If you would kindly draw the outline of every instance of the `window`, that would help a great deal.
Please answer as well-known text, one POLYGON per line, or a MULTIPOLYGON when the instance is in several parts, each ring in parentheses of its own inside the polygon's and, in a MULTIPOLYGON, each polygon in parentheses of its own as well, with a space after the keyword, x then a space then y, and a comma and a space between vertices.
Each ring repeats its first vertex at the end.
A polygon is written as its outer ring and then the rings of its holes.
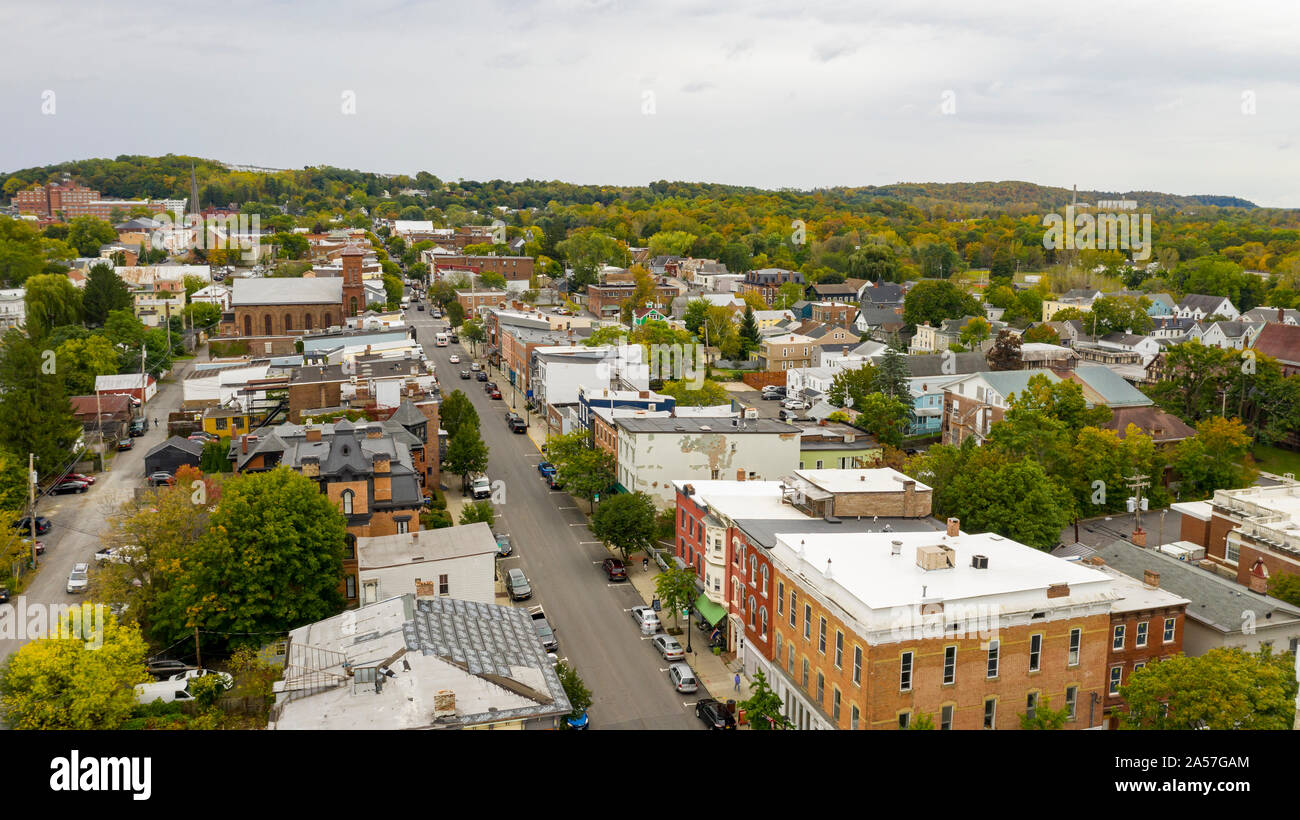
POLYGON ((1037 692, 1030 692, 1027 694, 1026 705, 1026 717, 1030 720, 1034 719, 1039 696, 1037 692))
POLYGON ((1115 650, 1122 650, 1124 647, 1125 629, 1125 625, 1121 624, 1115 626, 1113 630, 1113 637, 1112 648, 1115 650))
POLYGON ((765 564, 761 569, 761 594, 766 598, 768 592, 769 569, 765 564))
POLYGON ((348 515, 353 515, 353 508, 354 492, 351 490, 345 490, 342 494, 342 498, 343 514, 348 515))
POLYGON ((345 535, 345 559, 356 559, 356 536, 349 533, 345 535))
POLYGON ((832 716, 837 725, 841 715, 841 693, 838 687, 833 687, 832 700, 832 716))
POLYGON ((913 652, 902 652, 900 664, 900 691, 907 692, 911 690, 912 682, 913 652))
POLYGON ((1114 695, 1118 694, 1122 678, 1122 666, 1116 666, 1111 668, 1109 682, 1109 694, 1114 695))
POLYGON ((351 599, 356 598, 356 575, 348 575, 345 580, 346 592, 346 598, 351 599))
POLYGON ((999 652, 1000 641, 995 639, 988 642, 987 659, 987 666, 986 677, 992 679, 998 677, 999 652))
POLYGON ((809 640, 811 633, 811 608, 810 604, 804 604, 804 629, 803 633, 805 640, 809 640))
POLYGON ((819 671, 817 678, 817 692, 816 697, 819 704, 823 703, 824 695, 824 675, 819 671))
POLYGON ((1080 657, 1081 628, 1073 628, 1070 633, 1069 653, 1068 660, 1068 666, 1078 666, 1080 657))
POLYGON ((827 622, 825 617, 821 617, 819 620, 819 652, 824 655, 826 650, 826 642, 827 622))
POLYGON ((788 657, 787 668, 789 673, 793 678, 794 672, 794 647, 793 643, 787 644, 788 657))
POLYGON ((1139 662, 1134 665, 1134 672, 1144 668, 1147 664, 1144 662, 1139 662))
POLYGON ((995 729, 996 711, 996 698, 986 698, 984 705, 983 729, 995 729))
POLYGON ((1166 618, 1164 621, 1163 642, 1167 644, 1174 642, 1175 636, 1175 628, 1176 618, 1166 618))
POLYGON ((804 689, 807 690, 809 681, 809 663, 806 657, 802 662, 802 675, 801 684, 804 689))
POLYGON ((1225 558, 1227 562, 1234 564, 1238 563, 1239 559, 1239 545, 1230 539, 1226 541, 1225 550, 1225 558))
POLYGON ((755 598, 751 595, 748 600, 749 626, 751 630, 755 627, 756 615, 756 603, 755 598))
POLYGON ((778 582, 777 609, 778 616, 785 614, 784 613, 784 599, 785 595, 783 582, 778 582))
POLYGON ((860 685, 861 683, 862 655, 861 647, 855 646, 854 651, 853 678, 853 683, 860 685))
POLYGON ((409 531, 409 522, 406 520, 397 520, 397 534, 407 534, 409 531))
POLYGON ((834 664, 837 669, 842 669, 843 649, 843 633, 839 630, 836 631, 834 664))
POLYGON ((775 638, 775 651, 774 656, 779 664, 782 653, 783 646, 782 633, 776 633, 775 638))
POLYGON ((852 705, 850 712, 851 719, 850 722, 850 730, 856 730, 859 728, 859 724, 860 714, 859 709, 856 705, 852 705))
POLYGON ((1041 653, 1043 634, 1033 634, 1030 639, 1029 671, 1035 672, 1040 670, 1041 653))
POLYGON ((955 665, 957 649, 955 645, 946 647, 944 653, 943 684, 948 685, 955 683, 955 665))
POLYGON ((227 429, 227 418, 216 418, 215 421, 215 426, 217 430, 223 430, 227 429))
POLYGON ((759 611, 760 635, 765 638, 768 632, 768 613, 765 607, 761 607, 759 611))
POLYGON ((901 731, 909 728, 910 724, 911 711, 908 712, 903 712, 898 714, 898 727, 901 731))
POLYGON ((941 711, 940 730, 952 730, 954 708, 952 704, 942 706, 941 711))
POLYGON ((449 577, 446 573, 439 576, 439 595, 449 595, 449 577))
POLYGON ((750 555, 750 577, 749 581, 752 586, 757 582, 757 560, 756 556, 750 555))
POLYGON ((1066 688, 1066 706, 1068 714, 1068 718, 1071 722, 1076 719, 1077 700, 1078 690, 1078 686, 1070 686, 1066 688))
POLYGON ((1147 646, 1147 635, 1149 622, 1142 622, 1137 625, 1136 637, 1135 638, 1136 646, 1140 648, 1147 646))
POLYGON ((796 626, 796 611, 797 593, 792 590, 790 594, 789 624, 792 628, 796 626))

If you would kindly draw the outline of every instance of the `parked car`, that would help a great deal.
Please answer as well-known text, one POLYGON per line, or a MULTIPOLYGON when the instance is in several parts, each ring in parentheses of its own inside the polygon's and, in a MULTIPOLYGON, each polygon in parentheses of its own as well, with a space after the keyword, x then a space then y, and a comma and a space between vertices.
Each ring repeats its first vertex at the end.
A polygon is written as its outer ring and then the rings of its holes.
POLYGON ((453 364, 458 364, 462 360, 458 354, 451 354, 448 359, 449 362, 453 364))
POLYGON ((556 630, 550 625, 541 606, 533 606, 528 611, 533 621, 534 627, 543 646, 549 652, 554 652, 558 650, 558 641, 555 634, 556 630))
POLYGON ((782 406, 784 409, 796 411, 809 409, 810 406, 807 402, 797 398, 788 398, 782 401, 782 406))
POLYGON ((452 343, 459 343, 459 338, 457 333, 453 332, 449 334, 449 341, 452 343))
POLYGON ((139 684, 134 688, 138 704, 147 704, 157 701, 162 701, 166 703, 193 701, 193 695, 189 688, 191 680, 211 674, 217 676, 228 690, 233 683, 233 679, 227 674, 195 669, 181 674, 189 676, 176 679, 170 679, 154 683, 139 684))
POLYGON ((50 490, 51 493, 58 495, 70 493, 85 493, 89 488, 89 483, 82 481, 69 479, 59 483, 50 490))
POLYGON ((174 482, 174 476, 168 472, 162 471, 152 473, 148 477, 148 485, 151 487, 171 486, 174 482))
POLYGON ((472 378, 472 373, 468 370, 461 370, 459 373, 459 377, 464 380, 468 380, 472 378))
POLYGON ((66 591, 71 594, 84 593, 88 588, 88 578, 89 566, 85 563, 78 563, 74 565, 67 582, 66 591))
POLYGON ((778 419, 782 421, 791 421, 796 420, 799 416, 798 411, 783 409, 778 412, 778 419))
POLYGON ((585 730, 589 729, 589 721, 587 712, 585 710, 578 717, 566 716, 566 724, 569 729, 578 730, 585 730))
POLYGON ((609 581, 627 581, 626 567, 621 559, 611 557, 604 559, 601 566, 609 581))
POLYGON ((698 682, 688 664, 683 661, 679 661, 671 664, 668 671, 668 678, 678 693, 693 693, 698 691, 698 682))
POLYGON ((178 660, 155 659, 148 662, 147 667, 147 672, 157 679, 168 679, 177 674, 197 668, 178 660))
POLYGON ((74 480, 86 482, 88 484, 93 485, 96 480, 93 476, 74 472, 70 472, 65 476, 65 480, 74 480))
POLYGON ((527 424, 524 418, 514 412, 506 413, 506 421, 507 425, 511 431, 517 434, 522 434, 527 432, 527 424))
POLYGON ((480 382, 487 382, 489 377, 486 372, 482 370, 478 370, 476 374, 476 380, 480 382))
POLYGON ((705 723, 710 729, 717 730, 736 729, 736 721, 724 704, 712 698, 703 698, 696 702, 695 712, 697 717, 705 723))
POLYGON ((189 440, 204 441, 219 441, 220 437, 218 435, 205 431, 197 430, 188 435, 189 440))
MULTIPOLYGON (((43 516, 36 516, 36 535, 43 535, 49 532, 52 527, 52 524, 49 519, 43 516)), ((16 530, 21 532, 30 533, 31 527, 31 517, 25 516, 16 521, 14 526, 16 530)))
POLYGON ((494 387, 494 388, 490 390, 488 394, 490 398, 498 400, 502 399, 502 394, 499 389, 494 387))
POLYGON ((418 303, 416 306, 417 311, 424 311, 425 307, 423 303, 418 303))
POLYGON ((638 606, 631 609, 631 613, 634 620, 638 625, 642 634, 647 635, 652 635, 660 631, 661 625, 658 615, 651 606, 638 606))
MULTIPOLYGON (((30 554, 31 550, 31 538, 21 538, 20 541, 24 554, 30 554)), ((35 543, 35 552, 38 556, 44 554, 45 550, 45 542, 38 539, 35 543)))
POLYGON ((135 419, 130 422, 128 429, 129 436, 134 437, 144 436, 147 430, 147 421, 144 419, 135 419))
POLYGON ((483 370, 481 364, 477 362, 471 362, 471 370, 476 372, 480 372, 483 370))
POLYGON ((676 661, 683 660, 685 656, 685 651, 677 639, 669 635, 661 633, 656 635, 652 638, 651 643, 666 661, 676 661))
POLYGON ((109 562, 116 563, 129 563, 133 560, 134 553, 137 547, 130 545, 125 546, 107 547, 98 551, 94 555, 95 562, 100 564, 109 562))
POLYGON ((3 586, 0 586, 0 604, 8 603, 10 600, 10 593, 7 587, 3 586))
POLYGON ((506 573, 505 585, 511 601, 524 600, 532 597, 532 590, 528 580, 521 569, 513 568, 506 573))
POLYGON ((486 476, 478 476, 472 479, 471 486, 471 492, 474 499, 480 499, 489 498, 492 492, 490 482, 486 476))
POLYGON ((545 482, 550 490, 558 490, 562 489, 564 485, 558 478, 558 474, 550 474, 545 477, 545 482))
POLYGON ((125 451, 133 449, 134 443, 133 438, 125 438, 119 439, 116 444, 116 451, 125 451))
POLYGON ((485 394, 490 394, 498 388, 497 383, 490 381, 486 381, 484 384, 484 388, 485 394))
POLYGON ((543 461, 538 464, 538 471, 543 477, 556 474, 556 468, 554 464, 548 461, 543 461))
POLYGON ((494 534, 497 546, 497 555, 500 557, 510 556, 513 552, 509 534, 501 534, 494 534))

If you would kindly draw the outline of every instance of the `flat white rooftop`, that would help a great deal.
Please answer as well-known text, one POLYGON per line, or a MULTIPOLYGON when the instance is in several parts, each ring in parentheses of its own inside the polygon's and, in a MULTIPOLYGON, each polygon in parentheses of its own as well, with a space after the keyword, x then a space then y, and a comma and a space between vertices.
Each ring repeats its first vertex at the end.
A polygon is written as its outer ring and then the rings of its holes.
MULTIPOLYGON (((915 481, 908 476, 891 468, 867 468, 865 469, 830 469, 796 470, 795 475, 830 493, 881 492, 902 492, 904 481, 915 481)), ((918 492, 929 491, 930 487, 916 480, 914 489, 918 492)))

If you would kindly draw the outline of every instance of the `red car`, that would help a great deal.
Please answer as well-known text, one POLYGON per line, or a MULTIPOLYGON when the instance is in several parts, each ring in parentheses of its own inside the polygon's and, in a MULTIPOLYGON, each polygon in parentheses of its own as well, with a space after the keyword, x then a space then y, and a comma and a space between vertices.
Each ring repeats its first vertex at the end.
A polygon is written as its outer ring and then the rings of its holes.
POLYGON ((80 473, 72 472, 67 474, 64 480, 72 480, 81 481, 93 485, 96 480, 93 476, 86 475, 80 473))
POLYGON ((602 568, 610 581, 618 581, 627 580, 626 568, 622 560, 615 558, 607 558, 602 563, 602 568))
POLYGON ((491 399, 501 399, 502 395, 499 389, 493 389, 490 394, 491 399))

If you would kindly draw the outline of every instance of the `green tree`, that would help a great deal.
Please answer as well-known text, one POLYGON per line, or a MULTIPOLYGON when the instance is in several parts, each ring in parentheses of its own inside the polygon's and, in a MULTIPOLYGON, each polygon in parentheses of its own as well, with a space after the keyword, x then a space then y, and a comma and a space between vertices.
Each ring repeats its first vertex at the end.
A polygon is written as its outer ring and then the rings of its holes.
POLYGON ((777 310, 788 309, 798 302, 804 299, 804 287, 796 282, 785 282, 779 286, 776 293, 773 297, 771 308, 777 310))
POLYGON ((507 281, 502 274, 491 271, 480 274, 480 283, 483 288, 491 290, 504 290, 507 285, 507 281))
POLYGON ((28 278, 25 284, 26 328, 33 339, 43 339, 54 326, 80 323, 82 310, 82 294, 64 274, 41 274, 28 278))
POLYGON ((486 339, 486 332, 481 321, 476 318, 472 318, 465 321, 461 329, 461 335, 471 342, 473 354, 476 355, 477 349, 477 344, 486 339))
POLYGON ((921 713, 908 724, 908 730, 936 730, 931 715, 927 713, 921 713))
POLYGON ((706 299, 693 299, 687 303, 683 321, 685 327, 691 334, 702 335, 702 328, 709 312, 710 304, 706 299))
POLYGON ((665 382, 659 392, 664 395, 673 396, 678 406, 716 406, 730 403, 729 395, 722 385, 710 379, 705 378, 697 389, 693 386, 693 382, 684 380, 670 381, 665 382))
POLYGON ((683 256, 688 255, 697 238, 694 234, 683 231, 661 231, 651 236, 648 241, 649 253, 651 257, 664 256, 683 256))
POLYGON ((70 729, 79 730, 117 729, 132 714, 136 704, 134 685, 148 681, 145 664, 148 647, 136 626, 118 623, 114 616, 101 614, 103 628, 97 621, 93 604, 83 604, 65 616, 55 635, 28 642, 11 655, 0 673, 0 707, 9 728, 24 730, 70 729))
POLYGON ((1152 301, 1145 296, 1141 297, 1125 296, 1109 297, 1103 296, 1092 303, 1091 311, 1096 319, 1097 333, 1104 335, 1110 333, 1129 333, 1145 335, 1153 328, 1154 321, 1146 312, 1152 301))
POLYGON ((82 303, 85 321, 92 326, 102 326, 112 310, 131 309, 133 302, 128 285, 115 273, 112 267, 106 264, 96 264, 91 267, 88 273, 82 303))
POLYGON ((887 244, 869 244, 855 251, 849 258, 849 274, 854 277, 876 282, 899 282, 903 280, 902 269, 895 253, 887 244))
POLYGON ((834 376, 827 397, 831 404, 837 407, 851 407, 858 409, 864 404, 867 396, 873 392, 876 379, 876 367, 869 363, 864 363, 859 368, 842 370, 834 376))
POLYGON ((43 271, 46 260, 40 233, 26 221, 0 216, 0 282, 6 287, 19 287, 29 278, 43 271))
POLYGON ((75 217, 70 221, 67 241, 78 253, 82 257, 92 258, 98 256, 102 245, 115 242, 117 238, 117 234, 112 224, 96 217, 87 215, 75 217))
POLYGON ((463 505, 459 519, 459 524, 464 525, 482 522, 492 526, 495 522, 495 510, 490 500, 484 499, 463 505))
POLYGON ((593 701, 592 694, 573 667, 565 661, 560 661, 555 668, 572 710, 567 717, 575 719, 580 718, 590 706, 593 701))
POLYGON ((1040 323, 1026 330, 1023 334, 1022 342, 1033 343, 1044 343, 1048 344, 1059 345, 1060 341, 1059 334, 1053 328, 1048 325, 1040 323))
POLYGON ((29 492, 26 459, 20 459, 12 453, 0 450, 0 512, 7 511, 15 512, 26 509, 29 492))
POLYGON ((1063 729, 1065 725, 1070 719, 1070 711, 1068 707, 1057 710, 1050 709, 1050 700, 1044 695, 1035 706, 1032 717, 1028 712, 1020 714, 1019 718, 1021 730, 1056 730, 1063 729))
POLYGON ((229 459, 230 438, 221 438, 220 440, 206 442, 201 453, 199 468, 205 473, 220 473, 233 471, 233 466, 229 459))
POLYGON ((346 523, 340 504, 321 492, 316 482, 282 465, 273 471, 235 475, 223 482, 216 511, 211 514, 210 527, 191 546, 177 582, 159 593, 153 613, 156 636, 173 642, 190 636, 197 626, 219 647, 244 644, 334 615, 344 608, 341 591, 346 523))
POLYGON ((1213 730, 1291 730, 1294 724, 1297 687, 1294 655, 1290 652, 1274 655, 1267 648, 1253 655, 1239 648, 1216 647, 1199 657, 1180 655, 1153 663, 1133 673, 1127 684, 1119 688, 1129 710, 1120 713, 1121 728, 1166 730, 1206 728, 1213 730))
POLYGON ((598 505, 592 517, 591 532, 607 545, 619 549, 625 561, 635 552, 647 549, 651 543, 655 533, 655 507, 649 496, 642 492, 615 494, 598 505))
POLYGON ((655 578, 655 591, 663 606, 673 613, 675 628, 680 626, 680 614, 685 608, 693 606, 696 599, 696 573, 691 569, 670 565, 655 578))
POLYGON ((467 488, 471 476, 483 472, 487 469, 489 458, 489 448, 482 440, 477 424, 462 424, 455 435, 450 436, 445 461, 446 468, 450 473, 461 476, 463 489, 467 488))
POLYGON ((447 303, 445 313, 450 327, 455 328, 462 326, 465 316, 465 308, 457 301, 452 301, 447 303))
POLYGON ((1300 606, 1300 575, 1280 572, 1271 575, 1268 579, 1268 594, 1273 597, 1282 600, 1295 606, 1300 606))
POLYGON ((907 362, 894 348, 887 348, 876 364, 876 371, 871 384, 872 390, 910 405, 913 401, 908 382, 911 376, 907 362))
POLYGON ((613 486, 615 478, 613 456, 604 449, 584 447, 565 460, 553 462, 557 464, 557 476, 571 495, 591 502, 599 495, 605 493, 613 486))
POLYGON ((746 357, 761 346, 761 338, 754 315, 753 307, 747 304, 745 312, 739 330, 739 337, 741 341, 741 356, 746 357))
POLYGON ((1067 490, 1051 479, 1039 463, 1031 459, 1007 460, 995 453, 981 453, 967 461, 948 483, 941 500, 941 515, 959 517, 968 531, 992 531, 1038 549, 1049 549, 1059 543, 1060 534, 1074 515, 1073 500, 1067 490))
POLYGON ((855 401, 853 409, 858 410, 857 425, 871 434, 881 443, 894 447, 901 447, 907 428, 911 406, 895 398, 877 392, 867 393, 860 401, 855 401))
POLYGON ((783 713, 784 705, 782 699, 770 687, 762 670, 757 670, 754 674, 754 680, 750 686, 751 697, 741 702, 738 707, 745 711, 747 721, 754 730, 780 730, 793 729, 794 725, 783 713))
POLYGON ((978 349, 979 345, 991 335, 991 324, 981 316, 974 316, 962 328, 959 336, 961 344, 973 350, 978 349))
POLYGON ((205 302, 188 304, 183 310, 182 315, 189 323, 191 327, 202 328, 209 328, 218 323, 221 317, 221 308, 217 305, 205 302))
POLYGON ((1198 423, 1196 436, 1179 442, 1174 451, 1173 464, 1179 478, 1180 491, 1192 497, 1205 497, 1213 494, 1214 490, 1245 487, 1252 483, 1258 472, 1247 463, 1246 455, 1250 452, 1252 442, 1239 419, 1227 419, 1215 416, 1198 423))
POLYGON ((118 353, 107 338, 98 335, 80 339, 69 339, 55 349, 55 361, 67 395, 87 395, 93 393, 96 376, 118 374, 118 353))
POLYGON ((458 433, 464 424, 468 424, 478 429, 481 424, 476 410, 467 396, 461 391, 457 389, 452 391, 443 401, 439 409, 439 419, 442 429, 447 431, 449 440, 458 433))
POLYGON ((4 336, 0 348, 0 448, 15 454, 35 453, 38 473, 49 474, 67 463, 73 446, 81 431, 81 425, 74 418, 60 377, 55 373, 57 356, 47 357, 19 329, 11 329, 4 336))
POLYGON ((926 323, 937 326, 945 319, 954 319, 969 315, 982 315, 982 309, 975 299, 952 283, 947 281, 923 280, 914 285, 905 298, 903 318, 908 325, 920 325, 926 323))

